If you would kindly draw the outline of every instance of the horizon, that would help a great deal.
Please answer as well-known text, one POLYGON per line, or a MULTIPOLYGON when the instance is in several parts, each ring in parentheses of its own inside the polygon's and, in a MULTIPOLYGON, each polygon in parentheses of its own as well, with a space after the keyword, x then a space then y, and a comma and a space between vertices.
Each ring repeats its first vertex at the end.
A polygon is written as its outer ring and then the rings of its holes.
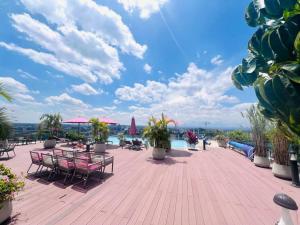
POLYGON ((119 0, 111 1, 97 1, 89 0, 82 2, 78 0, 70 1, 46 0, 33 3, 29 0, 1 1, 0 6, 0 16, 3 26, 0 27, 0 80, 5 86, 14 98, 13 103, 1 102, 8 110, 9 116, 13 122, 38 123, 40 116, 44 113, 61 113, 65 120, 81 115, 87 117, 107 117, 115 120, 122 124, 129 123, 133 115, 139 124, 146 124, 148 118, 153 115, 157 117, 162 113, 179 122, 182 127, 202 127, 209 122, 207 126, 221 129, 242 127, 249 128, 249 122, 240 115, 252 104, 257 102, 253 89, 247 88, 242 92, 234 87, 231 80, 231 73, 233 69, 247 53, 246 46, 252 32, 244 21, 244 11, 249 2, 232 0, 225 2, 219 0, 203 1, 191 0, 183 4, 175 0, 147 0, 143 2, 119 0), (101 23, 96 21, 106 21, 101 23))

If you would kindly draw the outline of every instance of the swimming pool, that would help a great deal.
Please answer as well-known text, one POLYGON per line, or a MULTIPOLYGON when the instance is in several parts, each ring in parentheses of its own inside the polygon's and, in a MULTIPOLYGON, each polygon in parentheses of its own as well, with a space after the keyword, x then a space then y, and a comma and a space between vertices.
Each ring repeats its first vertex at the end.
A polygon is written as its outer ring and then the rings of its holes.
MULTIPOLYGON (((175 149, 178 148, 186 148, 187 146, 187 145, 186 141, 182 140, 178 140, 174 139, 172 140, 171 141, 171 147, 175 149)), ((117 136, 110 136, 108 140, 112 142, 115 145, 119 145, 119 140, 117 136)), ((130 140, 135 139, 137 138, 127 137, 126 136, 126 140, 132 141, 130 140)), ((140 138, 138 138, 138 140, 143 140, 140 138)))

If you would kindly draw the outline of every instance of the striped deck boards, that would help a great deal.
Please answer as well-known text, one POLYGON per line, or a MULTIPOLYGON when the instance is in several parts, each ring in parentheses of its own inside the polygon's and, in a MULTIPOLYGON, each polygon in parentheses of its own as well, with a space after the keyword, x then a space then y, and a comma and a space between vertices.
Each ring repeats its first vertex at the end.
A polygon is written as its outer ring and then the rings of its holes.
MULTIPOLYGON (((74 185, 70 184, 63 186, 61 180, 48 182, 43 179, 25 179, 26 186, 13 203, 13 219, 10 224, 39 225, 80 225, 84 224, 95 225, 257 225, 266 225, 275 224, 281 211, 272 201, 274 195, 278 192, 286 193, 295 199, 300 206, 300 190, 292 187, 289 181, 282 180, 274 177, 269 169, 256 168, 249 160, 233 151, 216 147, 209 146, 207 151, 195 151, 175 150, 163 161, 154 161, 151 157, 151 150, 145 150, 137 152, 118 148, 106 150, 110 155, 114 155, 115 159, 114 174, 99 182, 91 181, 88 185, 88 189, 84 190, 78 182, 74 185)), ((42 143, 16 147, 16 157, 9 160, 1 160, 0 162, 12 168, 18 174, 25 173, 30 163, 29 151, 35 149, 42 149, 42 143)), ((110 172, 109 166, 106 173, 110 172)))

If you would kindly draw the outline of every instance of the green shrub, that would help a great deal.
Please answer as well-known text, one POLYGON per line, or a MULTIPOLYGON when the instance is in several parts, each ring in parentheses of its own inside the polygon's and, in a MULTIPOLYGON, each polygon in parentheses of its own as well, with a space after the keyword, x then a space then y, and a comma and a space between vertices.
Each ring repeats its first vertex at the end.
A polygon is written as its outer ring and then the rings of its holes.
POLYGON ((13 200, 14 198, 14 194, 20 191, 24 186, 24 182, 19 179, 10 169, 6 167, 2 164, 0 164, 0 209, 1 207, 1 203, 7 200, 13 200))

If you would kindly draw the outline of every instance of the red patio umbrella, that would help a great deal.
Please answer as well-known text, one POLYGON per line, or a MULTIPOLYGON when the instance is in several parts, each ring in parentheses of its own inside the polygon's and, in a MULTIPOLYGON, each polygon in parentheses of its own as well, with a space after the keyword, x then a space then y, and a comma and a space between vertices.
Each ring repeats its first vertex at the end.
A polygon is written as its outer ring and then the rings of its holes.
POLYGON ((135 120, 135 119, 133 116, 131 120, 131 125, 129 129, 129 134, 132 136, 136 135, 137 131, 135 120))
POLYGON ((75 118, 63 121, 63 123, 73 123, 78 124, 78 133, 79 135, 80 125, 80 124, 85 123, 89 123, 89 120, 83 117, 79 117, 75 118))

